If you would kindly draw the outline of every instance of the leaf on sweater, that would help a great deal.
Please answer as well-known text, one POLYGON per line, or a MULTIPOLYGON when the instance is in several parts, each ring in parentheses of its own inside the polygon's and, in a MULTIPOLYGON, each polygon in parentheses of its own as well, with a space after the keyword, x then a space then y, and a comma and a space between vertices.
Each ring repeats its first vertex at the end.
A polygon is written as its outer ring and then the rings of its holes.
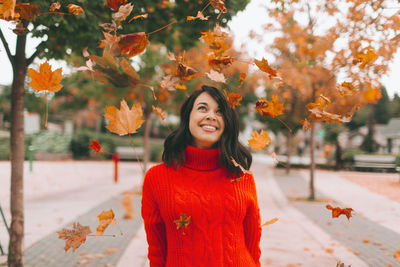
POLYGON ((139 103, 134 104, 130 110, 125 100, 122 100, 120 104, 120 111, 114 106, 106 106, 106 113, 104 116, 110 123, 106 127, 109 131, 113 132, 121 136, 128 134, 136 133, 136 130, 141 127, 142 123, 145 121, 141 119, 142 117, 143 111, 139 103))
POLYGON ((352 208, 348 208, 342 209, 338 207, 335 207, 335 208, 328 204, 326 207, 327 209, 332 210, 332 218, 337 218, 342 214, 346 216, 348 220, 349 220, 352 215, 351 213, 353 210, 352 208))
POLYGON ((82 245, 86 240, 87 235, 91 233, 90 227, 88 226, 83 226, 79 223, 73 223, 73 227, 71 231, 71 229, 67 229, 65 228, 60 231, 57 232, 59 236, 58 238, 66 240, 66 245, 65 243, 64 251, 68 251, 70 247, 74 251, 82 245))
POLYGON ((100 153, 104 151, 102 150, 101 146, 97 140, 91 140, 90 138, 91 144, 89 147, 89 149, 93 149, 96 153, 100 153))
POLYGON ((99 225, 96 230, 96 235, 103 235, 103 234, 106 229, 111 223, 116 224, 115 215, 112 209, 108 210, 110 211, 103 211, 97 216, 99 220, 99 225))
POLYGON ((190 223, 191 216, 186 217, 188 216, 184 213, 181 213, 180 216, 180 218, 176 220, 174 220, 175 225, 176 223, 177 229, 178 230, 182 227, 188 228, 187 227, 190 223))
POLYGON ((261 225, 262 227, 265 226, 272 224, 278 221, 278 218, 274 218, 270 220, 265 222, 265 223, 261 225))

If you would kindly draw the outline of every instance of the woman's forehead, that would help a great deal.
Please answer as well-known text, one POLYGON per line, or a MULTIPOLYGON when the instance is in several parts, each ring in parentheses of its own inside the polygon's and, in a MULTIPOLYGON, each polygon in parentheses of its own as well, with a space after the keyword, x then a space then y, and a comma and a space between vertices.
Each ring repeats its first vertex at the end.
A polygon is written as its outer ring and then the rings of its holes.
POLYGON ((194 103, 195 105, 203 103, 205 104, 218 106, 218 104, 215 99, 206 92, 203 92, 197 97, 194 103))

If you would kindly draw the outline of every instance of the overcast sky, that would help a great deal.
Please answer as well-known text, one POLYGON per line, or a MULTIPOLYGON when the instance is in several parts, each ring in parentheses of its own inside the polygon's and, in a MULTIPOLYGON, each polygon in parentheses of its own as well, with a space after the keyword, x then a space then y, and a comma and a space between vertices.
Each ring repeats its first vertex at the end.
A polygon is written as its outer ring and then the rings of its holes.
MULTIPOLYGON (((264 49, 265 45, 272 41, 273 36, 270 37, 264 33, 262 27, 267 21, 266 11, 264 7, 267 1, 263 0, 252 0, 251 2, 244 11, 238 13, 229 24, 230 27, 235 37, 235 46, 239 49, 242 45, 246 46, 249 56, 255 58, 260 59, 264 57, 269 60, 270 55, 266 54, 264 49), (265 44, 261 44, 257 41, 251 40, 248 39, 248 33, 252 30, 260 35, 264 35, 265 44)), ((389 64, 391 70, 386 76, 382 77, 381 81, 386 88, 390 97, 392 97, 396 93, 400 95, 400 52, 398 52, 390 65, 389 64)), ((4 47, 0 44, 0 85, 7 85, 12 83, 12 72, 11 65, 6 54, 4 47)), ((15 51, 15 45, 16 35, 11 31, 12 25, 4 20, 0 20, 0 26, 6 39, 9 43, 12 53, 15 51)), ((31 55, 33 53, 36 46, 40 41, 36 39, 28 38, 27 47, 27 56, 31 55)), ((63 75, 68 74, 70 71, 63 62, 51 60, 50 63, 53 67, 53 69, 63 67, 63 75)), ((38 60, 34 62, 42 63, 38 60)))

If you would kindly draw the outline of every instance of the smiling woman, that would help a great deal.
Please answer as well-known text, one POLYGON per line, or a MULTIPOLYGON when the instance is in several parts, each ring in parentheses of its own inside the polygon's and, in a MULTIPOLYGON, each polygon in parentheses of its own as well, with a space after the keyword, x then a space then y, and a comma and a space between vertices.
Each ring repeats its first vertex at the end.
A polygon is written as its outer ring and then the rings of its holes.
POLYGON ((153 167, 147 172, 143 182, 141 211, 144 222, 148 244, 148 256, 151 266, 175 267, 186 266, 237 266, 260 267, 260 245, 261 232, 260 215, 254 178, 249 171, 252 160, 250 152, 238 141, 239 121, 236 112, 228 106, 226 96, 219 90, 213 87, 203 86, 201 90, 195 91, 182 105, 180 116, 181 121, 178 129, 168 136, 164 144, 163 163, 153 167))

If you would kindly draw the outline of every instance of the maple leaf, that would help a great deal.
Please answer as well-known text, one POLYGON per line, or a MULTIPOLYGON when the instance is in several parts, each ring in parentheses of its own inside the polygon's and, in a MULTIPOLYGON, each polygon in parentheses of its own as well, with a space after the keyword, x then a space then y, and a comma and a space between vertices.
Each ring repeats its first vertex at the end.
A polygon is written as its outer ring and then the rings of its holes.
POLYGON ((188 216, 184 214, 186 213, 181 213, 180 216, 180 218, 176 220, 174 220, 175 225, 176 224, 178 231, 180 227, 184 227, 187 228, 187 227, 190 223, 191 216, 187 217, 188 216))
POLYGON ((265 146, 270 144, 271 143, 271 139, 269 137, 267 133, 262 130, 261 131, 259 134, 256 130, 251 133, 252 139, 248 140, 248 144, 253 148, 253 150, 263 149, 265 146))
POLYGON ((28 71, 28 75, 31 79, 31 82, 29 84, 34 90, 41 91, 46 90, 48 91, 57 92, 64 86, 60 84, 63 77, 61 68, 57 69, 54 71, 51 70, 51 65, 47 62, 45 62, 40 65, 38 72, 33 69, 29 68, 28 71))
POLYGON ((15 13, 16 0, 3 0, 0 5, 0 18, 5 20, 14 19, 15 13))
POLYGON ((211 69, 209 73, 206 73, 209 79, 214 80, 212 81, 224 83, 226 82, 225 76, 221 73, 218 72, 211 69))
POLYGON ((180 80, 178 77, 170 75, 168 75, 164 77, 160 83, 161 88, 171 91, 175 91, 178 84, 180 80))
POLYGON ((255 110, 261 114, 262 116, 275 117, 281 115, 284 109, 283 103, 279 103, 278 97, 277 96, 273 96, 272 95, 270 103, 264 98, 262 98, 256 102, 256 105, 255 110))
POLYGON ((73 227, 71 231, 71 229, 65 229, 65 228, 60 231, 57 232, 59 236, 57 237, 61 239, 66 240, 66 245, 65 243, 64 251, 68 251, 70 247, 74 251, 82 245, 86 240, 87 235, 91 233, 90 227, 88 226, 83 226, 79 223, 73 223, 73 227))
POLYGON ((29 3, 17 3, 15 6, 15 12, 18 13, 20 18, 28 21, 35 20, 37 14, 39 14, 39 9, 38 5, 33 4, 29 3))
POLYGON ((348 220, 349 220, 352 215, 351 213, 353 210, 352 208, 348 208, 342 209, 338 207, 333 208, 332 206, 328 204, 326 207, 327 209, 332 210, 332 218, 336 218, 343 214, 344 215, 346 216, 348 220))
POLYGON ((363 99, 368 103, 378 104, 377 103, 377 101, 382 97, 381 90, 378 88, 370 88, 370 89, 364 92, 363 93, 363 99))
POLYGON ((209 65, 214 68, 220 71, 224 68, 232 64, 233 62, 233 58, 228 56, 226 56, 222 57, 210 58, 208 61, 209 65))
POLYGON ((91 140, 90 138, 91 144, 89 147, 89 149, 93 149, 96 153, 100 153, 104 151, 102 150, 101 146, 97 140, 91 140))
POLYGON ((61 6, 60 2, 53 2, 50 6, 49 10, 52 12, 61 8, 61 6))
POLYGON ((190 21, 198 19, 203 20, 208 20, 209 16, 207 16, 205 17, 203 13, 200 11, 199 10, 196 16, 187 16, 187 21, 190 21))
POLYGON ((226 33, 221 31, 219 24, 216 24, 216 25, 212 31, 205 32, 201 32, 202 36, 200 38, 204 41, 209 45, 209 47, 217 57, 222 55, 225 51, 229 49, 231 45, 225 42, 228 36, 228 34, 226 33))
POLYGON ((104 6, 111 8, 109 9, 118 10, 119 8, 119 7, 127 2, 127 0, 106 0, 104 6))
POLYGON ((142 123, 145 121, 141 119, 143 112, 141 105, 139 103, 133 104, 131 110, 124 99, 120 103, 120 111, 114 106, 106 106, 106 114, 103 116, 110 122, 106 127, 109 131, 113 132, 121 136, 128 134, 136 133, 136 130, 141 127, 142 123))
POLYGON ((359 66, 360 69, 362 69, 368 64, 370 64, 374 62, 378 57, 378 55, 371 49, 370 49, 364 54, 359 53, 353 61, 354 64, 361 63, 359 66))
POLYGON ((160 108, 159 107, 155 107, 152 105, 153 112, 160 116, 161 119, 164 120, 165 120, 166 111, 164 111, 160 108))
POLYGON ((269 74, 270 79, 271 77, 275 77, 277 76, 277 72, 272 68, 269 65, 267 60, 263 58, 262 59, 261 61, 255 59, 254 61, 258 68, 262 71, 268 74, 269 74))
POLYGON ((130 58, 139 54, 143 52, 146 48, 149 42, 146 36, 145 32, 135 32, 137 33, 132 33, 124 35, 120 35, 118 44, 121 50, 121 55, 123 55, 129 52, 128 57, 130 58))
POLYGON ((68 7, 67 5, 69 13, 73 13, 75 15, 83 14, 85 13, 83 9, 79 6, 74 4, 68 4, 68 7))
POLYGON ((240 73, 239 78, 239 82, 241 86, 246 78, 246 73, 240 73))
POLYGON ((220 11, 222 13, 227 13, 227 10, 225 6, 224 0, 210 0, 211 5, 216 9, 220 11))
POLYGON ((270 220, 265 222, 265 223, 261 225, 262 227, 265 226, 275 223, 277 220, 278 222, 278 218, 274 218, 270 220))
POLYGON ((124 210, 124 214, 123 218, 126 219, 131 219, 136 217, 136 215, 133 208, 132 202, 133 196, 129 195, 128 195, 124 197, 122 201, 122 206, 124 210))
POLYGON ((235 106, 239 106, 240 104, 241 99, 242 101, 242 96, 239 94, 235 93, 231 93, 227 94, 227 92, 224 88, 224 92, 227 97, 227 101, 229 106, 233 109, 235 109, 235 106))
POLYGON ((303 131, 307 131, 310 127, 311 128, 312 125, 311 124, 307 119, 303 119, 305 120, 300 120, 300 122, 302 125, 302 127, 303 131))
POLYGON ((99 225, 96 230, 96 235, 103 235, 104 232, 109 225, 109 224, 113 223, 114 224, 116 222, 114 218, 116 216, 111 208, 109 211, 103 211, 97 216, 99 220, 99 225))
POLYGON ((118 22, 122 22, 123 21, 129 16, 133 9, 133 7, 134 5, 130 3, 127 3, 129 4, 121 5, 116 13, 112 14, 113 19, 118 22))

